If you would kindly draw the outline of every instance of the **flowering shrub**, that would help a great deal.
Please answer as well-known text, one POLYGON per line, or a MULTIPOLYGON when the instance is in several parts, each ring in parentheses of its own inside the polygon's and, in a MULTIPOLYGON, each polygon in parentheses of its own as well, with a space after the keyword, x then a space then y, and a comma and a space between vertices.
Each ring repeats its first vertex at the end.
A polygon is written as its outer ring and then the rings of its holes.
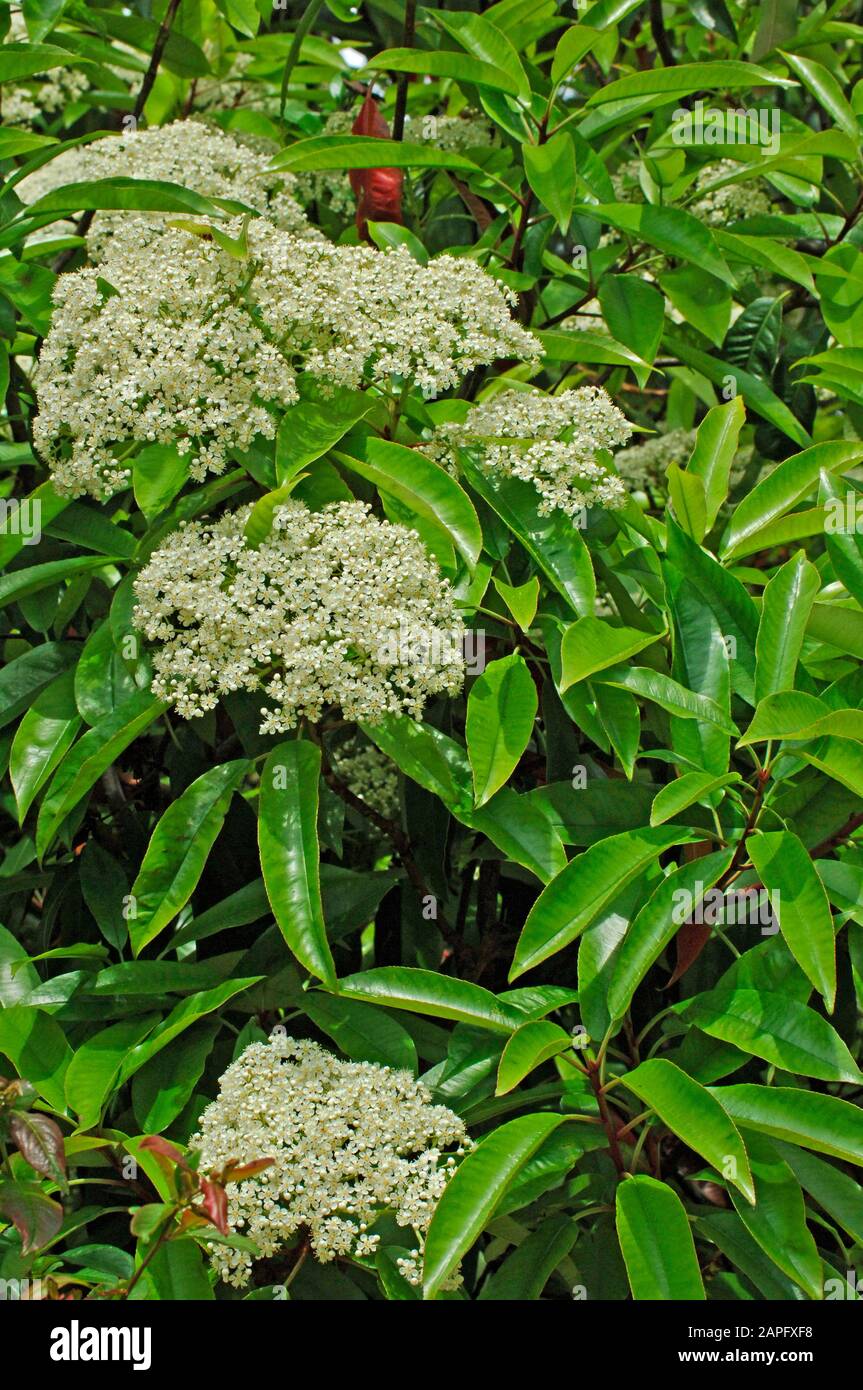
MULTIPOLYGON (((0 771, 0 1291, 23 1279, 34 1298, 120 1305, 165 1301, 268 1302, 501 1301, 795 1305, 781 1325, 808 1327, 809 1304, 860 1295, 863 940, 863 177, 859 27, 849 7, 788 3, 518 0, 433 6, 378 0, 246 4, 241 0, 0 0, 0 771)), ((734 1325, 781 1324, 742 1311, 734 1325)))

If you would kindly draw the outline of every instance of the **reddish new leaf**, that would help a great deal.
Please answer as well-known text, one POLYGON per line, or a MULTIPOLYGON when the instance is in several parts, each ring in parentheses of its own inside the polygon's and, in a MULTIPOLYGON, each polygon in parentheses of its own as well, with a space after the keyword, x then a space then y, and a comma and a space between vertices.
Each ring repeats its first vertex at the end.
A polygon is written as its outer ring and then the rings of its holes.
POLYGON ((206 1178, 202 1178, 200 1184, 202 1196, 202 1210, 220 1233, 226 1236, 229 1232, 227 1215, 228 1209, 226 1189, 219 1183, 206 1178))
MULTIPOLYGON (((357 201, 356 222, 359 236, 368 241, 367 224, 369 220, 402 223, 402 189, 403 177, 401 169, 383 168, 349 170, 350 181, 357 201)), ((369 91, 352 128, 352 134, 390 140, 390 131, 378 108, 376 101, 369 91)))
POLYGON ((42 1247, 56 1235, 62 1226, 64 1213, 61 1205, 43 1194, 36 1184, 20 1182, 0 1182, 0 1215, 13 1223, 22 1239, 21 1253, 26 1254, 42 1247))
POLYGON ((56 1123, 48 1116, 34 1112, 12 1113, 9 1119, 10 1133, 21 1154, 35 1171, 61 1184, 65 1184, 66 1165, 63 1135, 56 1123))

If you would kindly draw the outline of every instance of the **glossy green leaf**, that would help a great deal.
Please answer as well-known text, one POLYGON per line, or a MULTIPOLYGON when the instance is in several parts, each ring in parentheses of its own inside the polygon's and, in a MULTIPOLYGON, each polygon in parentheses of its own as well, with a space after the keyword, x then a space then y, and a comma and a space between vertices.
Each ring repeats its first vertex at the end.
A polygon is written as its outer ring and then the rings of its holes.
POLYGON ((616 1227, 633 1297, 638 1301, 703 1300, 705 1295, 691 1230, 680 1198, 670 1186, 645 1175, 637 1175, 621 1183, 616 1193, 616 1227))
POLYGON ((804 844, 788 830, 755 833, 748 841, 749 856, 766 890, 784 938, 798 963, 824 999, 828 1011, 832 1012, 836 994, 836 954, 833 922, 826 892, 804 844))
POLYGON ((471 687, 467 703, 466 732, 467 749, 472 771, 476 805, 481 807, 506 782, 518 764, 530 740, 538 705, 536 687, 523 657, 514 653, 489 664, 471 687))

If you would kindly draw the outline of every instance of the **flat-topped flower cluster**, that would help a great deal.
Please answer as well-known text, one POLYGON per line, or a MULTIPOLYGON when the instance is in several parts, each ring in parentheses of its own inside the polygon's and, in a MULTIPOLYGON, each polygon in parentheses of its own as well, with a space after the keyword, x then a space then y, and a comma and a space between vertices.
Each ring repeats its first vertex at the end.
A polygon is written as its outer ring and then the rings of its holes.
MULTIPOLYGON (((391 1211, 400 1226, 414 1231, 418 1248, 398 1262, 405 1278, 419 1283, 422 1243, 437 1202, 454 1170, 457 1155, 469 1144, 464 1122, 446 1107, 433 1105, 428 1090, 408 1072, 366 1062, 342 1061, 312 1041, 295 1041, 276 1029, 269 1042, 249 1045, 221 1077, 219 1097, 204 1111, 190 1145, 201 1152, 201 1169, 218 1168, 230 1160, 274 1159, 272 1165, 253 1178, 228 1187, 228 1221, 233 1231, 253 1239, 262 1258, 274 1255, 300 1230, 307 1232, 315 1258, 324 1263, 341 1256, 365 1257, 373 1255, 381 1238, 369 1229, 381 1213, 391 1211)), ((253 1263, 249 1252, 216 1245, 211 1260, 224 1281, 239 1287, 247 1284, 253 1263)))
MULTIPOLYGON (((67 150, 22 180, 17 193, 28 203, 67 184, 119 176, 172 183, 204 196, 233 200, 254 209, 283 230, 301 237, 320 239, 321 235, 310 223, 294 195, 296 181, 292 175, 270 169, 270 151, 256 147, 200 120, 179 120, 160 126, 105 137, 67 150)), ((155 213, 102 213, 97 215, 88 235, 88 253, 91 261, 102 261, 119 231, 127 247, 153 239, 167 227, 170 215, 155 213)))
POLYGON ((600 387, 584 386, 552 396, 536 391, 504 390, 473 407, 461 422, 444 423, 423 451, 455 472, 458 466, 458 448, 475 450, 482 467, 531 483, 540 494, 539 512, 546 515, 556 508, 574 517, 583 509, 597 504, 612 508, 621 504, 626 494, 622 482, 597 455, 625 443, 633 431, 627 419, 600 387))
POLYGON ((261 733, 285 732, 303 716, 318 721, 327 707, 339 707, 347 719, 377 723, 390 713, 420 717, 429 696, 459 693, 464 680, 463 625, 450 588, 414 531, 374 517, 364 502, 333 503, 314 513, 295 500, 276 509, 271 535, 255 550, 243 534, 250 507, 225 515, 220 521, 188 523, 169 536, 136 580, 135 624, 155 646, 153 692, 175 704, 180 715, 189 719, 215 707, 221 695, 240 690, 259 692, 268 702, 262 709, 261 733))
POLYGON ((248 254, 236 256, 208 235, 168 229, 149 245, 126 235, 112 239, 99 266, 64 275, 58 280, 52 326, 43 346, 38 379, 39 412, 33 429, 36 447, 52 466, 56 488, 64 494, 106 496, 129 483, 129 444, 172 443, 188 458, 193 479, 223 471, 233 452, 246 450, 256 434, 273 438, 280 410, 296 401, 295 372, 305 369, 328 386, 393 388, 394 380, 432 395, 456 385, 474 367, 502 357, 537 358, 539 342, 510 315, 514 296, 469 259, 441 256, 422 267, 402 248, 385 251, 299 239, 260 218, 248 224, 231 221, 224 230, 238 240, 245 230, 248 254))

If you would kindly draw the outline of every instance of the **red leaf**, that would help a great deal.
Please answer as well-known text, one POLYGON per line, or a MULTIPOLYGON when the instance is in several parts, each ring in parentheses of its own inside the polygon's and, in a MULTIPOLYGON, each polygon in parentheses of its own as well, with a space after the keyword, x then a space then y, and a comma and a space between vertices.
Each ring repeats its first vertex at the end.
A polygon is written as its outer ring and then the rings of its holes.
MULTIPOLYGON (((357 201, 356 224, 360 237, 368 241, 367 226, 368 220, 402 223, 402 193, 403 177, 401 169, 381 168, 349 170, 349 178, 357 201)), ((352 129, 353 134, 388 140, 391 133, 370 91, 364 101, 352 129)))
POLYGON ((60 1183, 65 1184, 66 1165, 63 1135, 56 1123, 46 1115, 34 1112, 12 1114, 9 1119, 10 1133, 21 1154, 35 1171, 60 1183))
POLYGON ((181 1151, 175 1146, 160 1136, 150 1136, 142 1140, 140 1148, 153 1152, 155 1156, 165 1158, 185 1169, 188 1165, 181 1151))
POLYGON ((688 970, 702 952, 712 933, 712 924, 687 922, 681 926, 675 937, 677 960, 675 969, 664 988, 669 988, 688 970))
POLYGON ((227 1216, 227 1194, 223 1185, 202 1177, 200 1185, 203 1199, 202 1204, 202 1209, 212 1223, 223 1235, 227 1235, 229 1231, 227 1216))

